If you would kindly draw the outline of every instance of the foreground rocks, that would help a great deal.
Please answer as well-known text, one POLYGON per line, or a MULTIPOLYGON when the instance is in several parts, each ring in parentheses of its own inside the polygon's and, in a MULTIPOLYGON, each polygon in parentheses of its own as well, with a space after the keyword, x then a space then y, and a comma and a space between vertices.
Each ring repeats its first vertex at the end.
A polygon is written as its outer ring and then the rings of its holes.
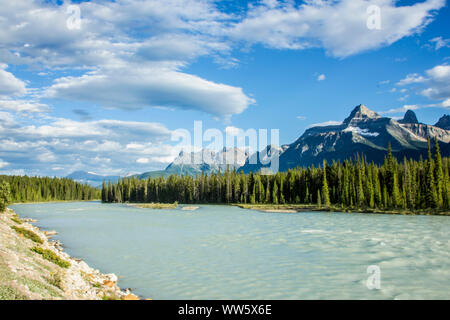
POLYGON ((70 257, 67 253, 63 252, 61 242, 48 239, 57 232, 43 232, 36 227, 22 220, 11 210, 7 208, 6 212, 0 213, 0 300, 35 299, 104 300, 139 300, 139 298, 128 291, 124 292, 117 286, 118 278, 113 274, 103 274, 87 265, 84 261, 70 257), (64 268, 50 261, 46 260, 39 254, 30 249, 36 246, 50 250, 63 260, 70 262, 70 267, 64 268), (22 228, 32 231, 42 239, 42 244, 34 242, 11 228, 13 226, 22 228))

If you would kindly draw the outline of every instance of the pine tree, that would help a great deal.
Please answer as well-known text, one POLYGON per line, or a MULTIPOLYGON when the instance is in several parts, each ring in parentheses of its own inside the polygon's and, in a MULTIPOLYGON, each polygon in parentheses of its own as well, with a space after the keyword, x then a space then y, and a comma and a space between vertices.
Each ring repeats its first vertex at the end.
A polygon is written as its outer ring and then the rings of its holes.
POLYGON ((436 182, 437 204, 439 208, 443 207, 444 189, 444 174, 442 164, 442 160, 440 152, 440 150, 437 138, 435 138, 435 172, 436 182))
POLYGON ((327 207, 329 207, 331 205, 330 201, 328 184, 327 180, 326 169, 326 162, 324 159, 323 164, 323 171, 322 188, 323 204, 327 207))

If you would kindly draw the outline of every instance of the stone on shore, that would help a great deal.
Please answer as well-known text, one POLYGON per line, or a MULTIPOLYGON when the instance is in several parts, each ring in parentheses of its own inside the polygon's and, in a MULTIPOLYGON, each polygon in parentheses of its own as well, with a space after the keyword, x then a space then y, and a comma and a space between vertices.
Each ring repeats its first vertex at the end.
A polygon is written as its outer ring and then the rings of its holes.
POLYGON ((133 294, 129 294, 124 296, 123 295, 122 300, 140 300, 138 296, 137 298, 137 296, 133 294))

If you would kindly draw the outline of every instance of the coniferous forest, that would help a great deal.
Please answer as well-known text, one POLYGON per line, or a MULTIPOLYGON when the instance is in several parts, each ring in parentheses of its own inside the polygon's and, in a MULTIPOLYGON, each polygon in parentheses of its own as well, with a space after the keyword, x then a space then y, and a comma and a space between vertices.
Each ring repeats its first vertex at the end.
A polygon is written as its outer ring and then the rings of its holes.
POLYGON ((225 204, 239 203, 244 204, 317 204, 324 207, 332 205, 347 208, 359 208, 402 209, 413 210, 433 208, 447 211, 450 207, 450 183, 449 178, 450 158, 442 158, 436 141, 432 152, 428 140, 428 158, 417 161, 405 158, 401 162, 392 156, 390 146, 383 164, 379 165, 367 161, 364 156, 356 155, 354 159, 330 164, 325 163, 320 167, 299 168, 270 175, 226 171, 193 177, 172 175, 167 178, 150 178, 146 180, 140 180, 136 178, 125 178, 114 184, 102 184, 102 202, 120 202, 168 203, 176 202, 189 204, 198 203, 225 204))
POLYGON ((100 190, 92 187, 86 184, 82 184, 66 178, 35 177, 21 176, 12 176, 0 175, 0 184, 2 187, 2 194, 8 194, 8 197, 0 197, 6 199, 2 202, 16 203, 21 202, 61 201, 59 200, 87 200, 100 199, 100 190))

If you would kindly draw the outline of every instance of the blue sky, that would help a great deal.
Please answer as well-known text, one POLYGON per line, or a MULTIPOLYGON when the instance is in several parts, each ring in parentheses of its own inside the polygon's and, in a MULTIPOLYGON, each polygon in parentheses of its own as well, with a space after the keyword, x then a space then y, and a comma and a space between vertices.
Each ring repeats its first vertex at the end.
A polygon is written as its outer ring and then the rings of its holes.
POLYGON ((341 121, 360 103, 389 117, 401 117, 407 109, 414 109, 420 121, 433 125, 450 107, 450 9, 446 0, 408 1, 375 0, 309 1, 263 1, 155 0, 99 1, 42 1, 34 0, 12 1, 0 0, 0 162, 0 173, 64 176, 75 170, 121 175, 164 168, 179 152, 170 138, 173 131, 179 128, 192 130, 194 120, 202 120, 204 128, 280 129, 280 143, 291 143, 312 125, 329 121, 341 121), (366 9, 374 5, 379 8, 380 28, 368 29, 367 22, 373 12, 366 9))

